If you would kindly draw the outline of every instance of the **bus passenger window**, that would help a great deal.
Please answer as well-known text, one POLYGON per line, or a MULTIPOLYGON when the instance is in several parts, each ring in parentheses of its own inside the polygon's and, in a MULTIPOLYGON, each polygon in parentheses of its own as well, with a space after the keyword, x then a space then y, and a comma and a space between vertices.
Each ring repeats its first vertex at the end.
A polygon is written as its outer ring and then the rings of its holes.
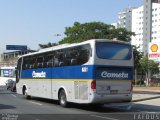
POLYGON ((60 66, 59 65, 58 57, 57 59, 54 55, 54 67, 60 66))
POLYGON ((46 67, 52 67, 53 65, 53 56, 54 55, 50 54, 44 57, 44 59, 43 66, 46 67))
POLYGON ((76 65, 77 63, 77 59, 73 59, 72 57, 71 61, 71 65, 76 65))
POLYGON ((36 57, 30 56, 31 58, 31 60, 29 64, 29 68, 31 69, 36 68, 36 57))
POLYGON ((78 60, 77 62, 79 63, 76 63, 80 65, 86 63, 87 62, 89 58, 89 54, 88 50, 80 50, 78 57, 77 61, 78 60))
POLYGON ((36 68, 42 68, 43 67, 43 63, 44 59, 43 56, 41 56, 37 58, 36 63, 36 68))

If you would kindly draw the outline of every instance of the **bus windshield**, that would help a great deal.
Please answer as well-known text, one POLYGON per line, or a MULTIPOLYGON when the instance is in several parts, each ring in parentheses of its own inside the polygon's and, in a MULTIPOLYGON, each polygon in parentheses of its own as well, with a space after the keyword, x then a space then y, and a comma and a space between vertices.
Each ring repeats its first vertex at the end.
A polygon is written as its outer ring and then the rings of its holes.
POLYGON ((100 58, 104 59, 119 60, 130 60, 132 57, 132 52, 131 45, 125 44, 114 43, 108 42, 97 42, 96 45, 96 53, 99 59, 100 58))

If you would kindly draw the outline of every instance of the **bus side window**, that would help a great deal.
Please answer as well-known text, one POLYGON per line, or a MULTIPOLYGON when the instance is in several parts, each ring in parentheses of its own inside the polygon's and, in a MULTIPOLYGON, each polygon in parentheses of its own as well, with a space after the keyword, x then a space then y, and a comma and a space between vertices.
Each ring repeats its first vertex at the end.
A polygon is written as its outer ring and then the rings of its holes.
POLYGON ((64 57, 62 52, 61 55, 60 53, 58 59, 59 63, 58 66, 64 66, 64 57))
POLYGON ((59 58, 59 51, 55 51, 55 53, 53 59, 53 65, 54 67, 58 67, 59 65, 59 61, 60 63, 59 58))
POLYGON ((58 57, 54 56, 54 60, 53 64, 54 62, 54 67, 58 67, 59 63, 58 57))
POLYGON ((43 56, 39 56, 38 58, 37 56, 36 63, 36 68, 43 68, 43 64, 44 58, 43 56))
POLYGON ((64 57, 64 65, 66 66, 70 66, 71 65, 71 61, 72 57, 71 58, 71 53, 70 49, 66 49, 66 51, 64 57))
POLYGON ((29 69, 29 61, 28 63, 29 59, 25 57, 23 58, 23 62, 22 69, 24 70, 29 69))
POLYGON ((53 54, 50 54, 44 57, 44 63, 43 61, 44 67, 52 67, 53 65, 53 54))
POLYGON ((79 65, 81 65, 87 62, 88 62, 90 54, 90 52, 89 48, 85 47, 80 47, 78 48, 79 50, 78 49, 77 63, 79 65))
POLYGON ((71 61, 71 65, 76 65, 77 63, 77 59, 72 58, 71 61))
POLYGON ((30 70, 31 69, 36 68, 36 57, 30 56, 30 60, 31 58, 29 65, 30 70))

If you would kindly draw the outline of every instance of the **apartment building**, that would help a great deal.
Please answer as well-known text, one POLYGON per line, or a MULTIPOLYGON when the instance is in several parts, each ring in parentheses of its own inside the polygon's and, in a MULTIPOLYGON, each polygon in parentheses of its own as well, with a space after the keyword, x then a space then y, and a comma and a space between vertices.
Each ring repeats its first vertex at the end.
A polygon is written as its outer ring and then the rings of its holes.
POLYGON ((129 31, 132 31, 132 10, 135 8, 130 7, 125 9, 121 12, 119 13, 118 14, 118 20, 117 27, 120 28, 125 28, 129 31))
POLYGON ((144 52, 144 54, 147 54, 148 52, 148 45, 150 42, 157 41, 155 42, 159 41, 160 37, 160 0, 143 0, 143 5, 139 7, 135 8, 132 8, 130 7, 124 10, 118 14, 118 27, 123 27, 127 29, 129 31, 135 32, 136 35, 132 37, 131 42, 131 44, 138 46, 140 51, 144 52))

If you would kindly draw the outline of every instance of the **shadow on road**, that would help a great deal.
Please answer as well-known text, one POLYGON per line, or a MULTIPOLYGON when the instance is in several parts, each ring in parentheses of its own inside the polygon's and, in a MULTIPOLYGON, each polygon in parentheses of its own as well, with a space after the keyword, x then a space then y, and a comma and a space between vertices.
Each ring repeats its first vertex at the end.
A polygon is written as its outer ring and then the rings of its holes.
POLYGON ((0 86, 0 94, 16 94, 16 92, 13 92, 9 90, 7 90, 7 86, 0 86))
POLYGON ((9 105, 0 104, 0 109, 15 109, 16 107, 9 105))
MULTIPOLYGON (((83 104, 69 103, 69 106, 66 108, 70 109, 74 108, 72 109, 79 109, 92 112, 107 113, 120 112, 124 112, 128 111, 124 109, 113 108, 104 106, 94 105, 87 104, 83 104)), ((59 104, 59 102, 55 100, 46 99, 42 98, 32 97, 31 100, 39 101, 42 102, 49 103, 50 105, 50 103, 55 105, 61 107, 59 104)))
MULTIPOLYGON (((139 103, 138 104, 134 103, 133 105, 132 112, 137 112, 137 110, 140 111, 144 111, 147 112, 145 111, 150 112, 160 112, 160 106, 152 105, 150 105, 139 103)), ((158 103, 157 102, 157 104, 158 104, 158 103)))

